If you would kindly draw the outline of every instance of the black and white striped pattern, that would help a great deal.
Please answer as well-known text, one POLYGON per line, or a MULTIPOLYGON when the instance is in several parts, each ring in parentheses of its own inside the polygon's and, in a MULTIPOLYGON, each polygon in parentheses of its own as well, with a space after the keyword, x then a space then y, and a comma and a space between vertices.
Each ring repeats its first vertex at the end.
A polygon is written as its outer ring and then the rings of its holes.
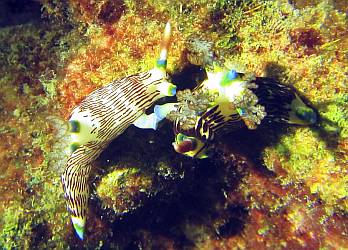
POLYGON ((165 81, 165 71, 160 74, 154 70, 133 75, 111 83, 101 88, 96 90, 83 100, 79 106, 74 109, 70 119, 85 124, 79 132, 79 136, 85 141, 72 153, 68 160, 66 169, 62 176, 62 181, 69 211, 76 217, 81 218, 85 218, 87 209, 89 194, 88 180, 91 169, 92 163, 110 142, 119 135, 150 107, 161 95, 155 86, 165 81))
POLYGON ((182 133, 188 136, 192 136, 198 138, 203 142, 211 141, 216 137, 228 131, 231 131, 239 129, 244 126, 244 123, 239 115, 236 110, 226 107, 230 103, 221 103, 209 109, 204 113, 198 117, 194 129, 188 130, 183 130, 178 121, 174 122, 174 134, 182 133))
POLYGON ((261 77, 257 77, 253 82, 259 87, 253 90, 253 91, 258 98, 260 105, 264 106, 267 114, 264 120, 282 122, 288 123, 290 118, 289 119, 289 114, 291 111, 291 105, 292 101, 296 99, 295 91, 290 87, 279 83, 271 78, 261 77))

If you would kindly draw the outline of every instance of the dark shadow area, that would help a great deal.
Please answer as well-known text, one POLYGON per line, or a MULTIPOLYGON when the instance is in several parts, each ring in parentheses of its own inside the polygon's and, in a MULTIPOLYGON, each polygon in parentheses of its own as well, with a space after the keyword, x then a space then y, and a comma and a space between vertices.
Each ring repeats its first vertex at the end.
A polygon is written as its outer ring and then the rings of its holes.
POLYGON ((244 228, 244 224, 248 214, 248 210, 243 206, 238 204, 231 206, 227 209, 231 216, 226 222, 216 229, 216 232, 217 236, 223 238, 223 237, 227 237, 239 234, 243 229, 244 228))
POLYGON ((198 66, 191 64, 186 64, 186 66, 181 70, 171 75, 171 82, 177 86, 177 90, 192 89, 207 78, 207 75, 205 69, 199 66, 198 66))
POLYGON ((31 242, 30 249, 42 249, 42 243, 46 243, 46 245, 48 241, 52 236, 52 234, 48 223, 46 222, 42 222, 44 223, 39 223, 34 225, 32 229, 31 239, 30 242, 31 242))
POLYGON ((3 27, 16 25, 39 21, 41 17, 41 5, 38 1, 28 0, 2 0, 0 3, 0 27, 3 27))
POLYGON ((194 248, 194 242, 187 237, 186 225, 192 225, 197 228, 202 227, 213 237, 226 237, 240 233, 243 229, 247 218, 247 212, 244 206, 237 204, 224 207, 226 200, 223 192, 233 192, 239 184, 242 174, 235 171, 238 161, 231 161, 227 164, 220 154, 211 159, 199 160, 189 158, 176 153, 173 149, 171 143, 173 139, 170 122, 165 122, 159 131, 137 129, 132 126, 110 144, 97 161, 97 177, 92 181, 94 190, 103 176, 109 172, 111 166, 121 162, 124 155, 133 155, 135 160, 141 158, 145 173, 150 173, 153 177, 153 188, 157 191, 135 200, 141 205, 134 204, 128 211, 117 213, 108 208, 104 208, 95 191, 90 202, 90 213, 87 228, 87 240, 83 243, 70 239, 70 244, 73 249, 91 248, 95 246, 95 240, 104 239, 104 249, 109 249, 117 245, 124 249, 140 249, 146 246, 147 242, 151 239, 161 245, 165 241, 175 242, 175 249, 194 248), (172 173, 162 175, 156 167, 158 161, 164 157, 171 162, 172 173), (216 229, 213 222, 224 216, 225 223, 216 229), (104 232, 98 232, 95 226, 100 219, 103 225, 104 232), (159 236, 162 240, 155 238, 159 236))
POLYGON ((325 118, 320 117, 320 119, 317 125, 315 126, 314 127, 318 133, 318 135, 325 143, 328 149, 334 150, 337 149, 338 145, 338 141, 340 136, 339 133, 340 133, 340 129, 337 123, 335 123, 325 118))
POLYGON ((239 130, 225 135, 220 141, 228 147, 229 151, 233 152, 236 154, 244 156, 252 162, 255 169, 260 172, 264 175, 270 177, 275 177, 275 173, 269 170, 264 164, 262 157, 262 153, 265 148, 278 143, 281 136, 287 133, 289 125, 285 124, 276 124, 261 124, 257 130, 249 130, 245 128, 239 130))
MULTIPOLYGON (((332 121, 327 119, 324 117, 319 117, 318 122, 314 127, 318 133, 318 136, 325 142, 328 149, 335 150, 338 146, 338 142, 340 137, 340 133, 341 129, 338 123, 332 121)), ((325 112, 330 104, 335 104, 344 108, 342 109, 347 109, 348 111, 348 99, 345 103, 345 105, 342 103, 339 104, 335 102, 322 102, 317 104, 318 109, 325 112)), ((344 118, 348 120, 348 117, 344 118)))

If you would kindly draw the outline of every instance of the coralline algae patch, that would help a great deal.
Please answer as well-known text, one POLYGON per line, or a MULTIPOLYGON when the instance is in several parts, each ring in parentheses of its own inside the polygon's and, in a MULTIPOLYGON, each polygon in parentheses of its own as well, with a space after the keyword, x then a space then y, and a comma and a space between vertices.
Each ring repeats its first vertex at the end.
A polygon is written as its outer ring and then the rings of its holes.
MULTIPOLYGON (((223 205, 219 210, 220 214, 223 210, 231 206, 232 210, 236 210, 236 204, 247 209, 247 216, 243 215, 243 211, 237 208, 238 214, 236 217, 228 217, 220 216, 214 220, 215 230, 218 236, 214 235, 207 229, 203 230, 198 227, 191 228, 191 235, 196 235, 195 240, 197 249, 317 249, 324 247, 331 249, 343 248, 347 247, 346 236, 348 232, 345 226, 347 219, 344 215, 336 214, 327 216, 327 206, 319 201, 316 195, 312 195, 306 186, 299 184, 290 184, 284 185, 278 180, 257 169, 253 164, 244 159, 245 164, 240 166, 232 164, 235 172, 242 176, 241 181, 236 189, 232 189, 224 188, 226 198, 223 205), (201 231, 205 232, 204 240, 200 241, 197 239, 201 231)), ((224 156, 225 161, 230 163, 240 156, 236 155, 233 156, 228 153, 230 149, 224 149, 224 156)), ((224 166, 228 168, 229 163, 224 166)))
POLYGON ((126 3, 122 0, 111 1, 109 0, 96 1, 84 0, 80 0, 78 1, 69 1, 69 5, 72 10, 74 14, 74 17, 80 20, 85 23, 91 23, 95 22, 102 23, 113 23, 119 20, 124 12, 126 11, 126 3))
MULTIPOLYGON (((148 70, 153 67, 159 52, 159 45, 161 40, 162 30, 165 24, 155 20, 144 20, 138 16, 130 14, 122 17, 116 24, 103 26, 92 25, 87 28, 86 34, 89 39, 89 43, 79 49, 72 60, 66 67, 66 72, 65 77, 59 85, 58 90, 59 99, 63 106, 63 114, 66 118, 72 109, 86 96, 93 90, 116 79, 139 72, 148 70)), ((170 48, 169 53, 170 56, 168 62, 169 71, 173 70, 179 60, 183 46, 183 40, 179 32, 174 29, 172 41, 174 41, 170 48)))
MULTIPOLYGON (((61 212, 65 209, 60 190, 61 190, 59 173, 47 154, 50 150, 50 145, 55 143, 54 136, 49 135, 54 132, 46 121, 46 113, 36 114, 35 119, 33 117, 34 110, 30 108, 24 109, 26 107, 35 106, 34 102, 28 98, 29 101, 27 105, 22 107, 23 103, 18 106, 16 110, 24 108, 14 114, 4 115, 5 125, 1 122, 1 131, 0 136, 2 143, 0 144, 1 152, 0 157, 1 163, 1 183, 0 190, 2 198, 0 204, 0 214, 2 214, 0 224, 0 246, 5 249, 20 248, 30 248, 36 244, 44 248, 49 245, 54 246, 65 246, 62 240, 64 233, 64 227, 66 220, 61 212)), ((7 108, 6 103, 3 103, 3 107, 7 108)), ((45 110, 41 107, 41 111, 45 110)))
POLYGON ((238 70, 251 72, 258 76, 268 76, 280 78, 280 80, 297 88, 318 108, 327 101, 335 101, 336 94, 347 92, 347 73, 346 53, 348 44, 346 27, 347 23, 345 14, 329 2, 322 2, 315 4, 309 4, 306 8, 298 9, 287 1, 244 1, 231 6, 222 0, 221 2, 208 4, 205 22, 200 20, 201 27, 197 24, 194 28, 198 30, 196 37, 203 37, 214 44, 215 51, 221 61, 225 61, 227 65, 238 70))
POLYGON ((347 66, 345 62, 345 54, 348 48, 345 14, 338 11, 329 4, 322 3, 314 7, 298 10, 288 3, 270 2, 261 5, 259 9, 245 17, 238 30, 237 35, 241 41, 237 46, 240 53, 226 59, 242 65, 250 71, 254 72, 258 75, 266 75, 282 77, 283 80, 294 85, 301 91, 313 102, 318 103, 330 99, 339 92, 345 92, 347 66))
MULTIPOLYGON (((103 177, 96 191, 98 195, 103 203, 105 207, 112 208, 113 211, 120 213, 128 212, 130 208, 139 206, 139 204, 135 205, 135 201, 133 199, 129 199, 132 193, 146 193, 146 188, 151 183, 151 179, 147 178, 143 176, 138 176, 139 169, 133 168, 127 168, 125 169, 119 169, 103 177), (122 190, 122 192, 119 191, 122 190)), ((136 199, 140 199, 137 196, 136 199)))
MULTIPOLYGON (((280 246, 283 248, 296 249, 304 248, 315 249, 319 248, 323 246, 335 248, 338 246, 347 247, 347 242, 345 241, 346 229, 338 232, 334 229, 338 220, 348 221, 343 215, 332 215, 329 220, 327 216, 326 206, 319 203, 315 195, 308 195, 309 191, 306 187, 299 185, 289 185, 285 186, 277 181, 264 178, 256 172, 253 172, 247 175, 239 189, 247 199, 250 203, 250 218, 251 222, 246 225, 245 230, 246 239, 249 233, 259 235, 260 239, 254 238, 254 241, 259 241, 260 247, 273 248, 280 246), (266 189, 264 193, 257 189, 266 189)), ((254 244, 248 242, 250 248, 254 244)))
POLYGON ((64 247, 63 237, 66 220, 63 212, 65 208, 61 191, 59 171, 50 157, 49 153, 52 145, 56 143, 54 136, 55 132, 46 120, 48 108, 37 103, 37 98, 45 98, 21 93, 14 99, 7 99, 1 103, 2 113, 0 127, 1 150, 0 157, 1 182, 0 189, 1 194, 0 209, 1 218, 0 223, 0 247, 5 249, 30 248, 34 245, 44 248, 49 246, 64 247), (18 97, 22 101, 16 101, 16 108, 12 113, 10 107, 18 97), (37 107, 41 112, 37 113, 37 107))

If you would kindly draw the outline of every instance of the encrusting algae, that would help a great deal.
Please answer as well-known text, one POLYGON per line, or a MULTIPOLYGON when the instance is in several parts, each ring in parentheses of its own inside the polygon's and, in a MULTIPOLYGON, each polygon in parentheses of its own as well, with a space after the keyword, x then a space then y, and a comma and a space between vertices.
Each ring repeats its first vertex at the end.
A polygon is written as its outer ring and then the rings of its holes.
MULTIPOLYGON (((3 1, 1 9, 13 14, 17 21, 0 28, 0 134, 1 190, 0 213, 0 249, 53 248, 127 248, 180 249, 184 248, 213 249, 341 249, 348 248, 347 240, 348 186, 347 178, 348 144, 347 102, 348 40, 346 11, 348 7, 346 1, 287 1, 283 0, 271 1, 254 0, 242 1, 153 1, 112 0, 92 1, 87 0, 69 1, 43 0, 34 4, 30 1, 15 8, 17 1, 3 1), (175 140, 171 120, 158 123, 158 130, 140 130, 131 126, 108 146, 94 164, 97 177, 88 179, 92 194, 87 215, 85 239, 81 241, 76 236, 67 211, 60 179, 68 157, 65 151, 69 138, 66 121, 73 109, 95 90, 114 80, 151 69, 162 34, 161 29, 169 19, 173 29, 168 67, 169 81, 177 85, 179 95, 154 104, 159 106, 184 100, 200 101, 193 106, 182 105, 182 117, 172 117, 192 127, 196 118, 216 101, 217 95, 191 87, 206 81, 209 72, 214 72, 213 62, 252 77, 248 79, 270 79, 283 85, 293 87, 305 105, 316 111, 316 124, 309 126, 283 125, 266 122, 267 115, 248 110, 255 115, 250 121, 242 120, 242 128, 211 140, 207 159, 198 160, 176 153, 171 143, 175 140), (42 15, 23 18, 23 13, 27 5, 37 6, 42 15), (251 131, 246 125, 257 127, 251 131)), ((264 106, 256 88, 248 89, 257 96, 248 101, 253 107, 264 106)), ((190 134, 181 133, 180 139, 188 149, 192 139, 190 134)))

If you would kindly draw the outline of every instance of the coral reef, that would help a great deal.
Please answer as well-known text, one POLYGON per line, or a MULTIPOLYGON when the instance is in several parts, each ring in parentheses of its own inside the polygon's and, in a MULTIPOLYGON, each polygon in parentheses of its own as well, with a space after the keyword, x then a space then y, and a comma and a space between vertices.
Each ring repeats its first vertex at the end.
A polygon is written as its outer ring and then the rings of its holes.
POLYGON ((214 61, 216 61, 215 58, 212 46, 212 42, 206 41, 202 39, 198 39, 197 37, 193 36, 191 37, 193 38, 188 38, 186 43, 185 45, 187 52, 187 58, 190 63, 196 65, 201 66, 205 68, 208 68, 212 66, 214 61))
MULTIPOLYGON (((348 198, 347 159, 348 153, 347 60, 348 42, 347 21, 347 2, 330 0, 296 1, 277 0, 273 1, 253 0, 243 1, 207 0, 171 1, 139 0, 68 1, 46 0, 35 1, 5 0, 0 5, 0 171, 0 249, 65 249, 69 248, 116 249, 347 249, 348 198), (83 243, 76 238, 66 210, 60 178, 67 158, 65 154, 67 131, 66 121, 73 108, 92 91, 116 79, 152 68, 162 28, 169 18, 172 22, 173 34, 168 65, 169 74, 181 90, 204 80, 204 70, 190 64, 209 65, 212 58, 240 72, 252 73, 259 77, 272 77, 299 90, 300 94, 318 113, 319 120, 316 125, 305 127, 260 124, 257 130, 240 130, 215 141, 211 158, 197 160, 177 154, 172 148, 173 134, 169 121, 160 124, 158 131, 139 130, 131 127, 108 147, 96 163, 97 178, 89 180, 94 195, 90 202, 86 232, 87 236, 83 243)), ((192 109, 187 108, 187 119, 192 115, 192 109)), ((183 91, 190 96, 193 92, 183 91)))

